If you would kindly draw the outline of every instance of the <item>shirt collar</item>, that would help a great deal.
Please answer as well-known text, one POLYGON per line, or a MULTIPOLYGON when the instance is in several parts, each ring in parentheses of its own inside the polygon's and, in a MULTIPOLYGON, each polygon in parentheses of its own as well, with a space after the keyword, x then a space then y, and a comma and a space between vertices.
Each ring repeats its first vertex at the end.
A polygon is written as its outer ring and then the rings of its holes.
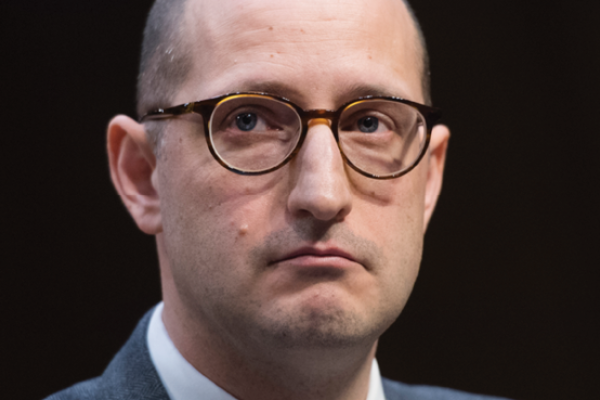
MULTIPOLYGON (((171 340, 162 321, 162 312, 164 304, 161 302, 155 309, 152 315, 147 334, 147 341, 151 359, 166 390, 171 400, 236 400, 235 398, 214 383, 194 368, 179 352, 171 340)), ((374 358, 370 374, 369 392, 366 400, 385 400, 380 372, 377 362, 374 358)))

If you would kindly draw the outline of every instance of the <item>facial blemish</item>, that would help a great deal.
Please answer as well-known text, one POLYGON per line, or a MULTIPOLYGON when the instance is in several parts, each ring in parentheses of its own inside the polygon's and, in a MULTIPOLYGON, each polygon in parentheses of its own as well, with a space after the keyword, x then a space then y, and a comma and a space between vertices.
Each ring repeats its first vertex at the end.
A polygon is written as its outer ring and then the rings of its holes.
POLYGON ((239 235, 242 236, 246 235, 248 231, 248 226, 247 224, 243 224, 239 229, 239 235))
POLYGON ((272 58, 275 56, 272 54, 269 56, 272 58))
POLYGON ((273 30, 273 27, 271 26, 270 25, 268 29, 271 31, 273 30))
POLYGON ((306 32, 302 29, 300 29, 301 34, 302 33, 304 33, 306 32))

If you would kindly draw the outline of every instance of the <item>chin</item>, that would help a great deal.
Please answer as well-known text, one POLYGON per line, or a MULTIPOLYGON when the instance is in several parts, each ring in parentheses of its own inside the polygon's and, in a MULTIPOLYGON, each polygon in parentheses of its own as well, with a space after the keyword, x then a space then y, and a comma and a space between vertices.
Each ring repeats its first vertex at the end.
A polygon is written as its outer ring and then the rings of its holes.
POLYGON ((269 340, 272 346, 289 349, 325 349, 329 350, 353 347, 371 342, 374 337, 376 338, 380 332, 380 324, 372 320, 368 320, 356 312, 337 306, 317 307, 313 304, 308 305, 304 304, 299 309, 282 311, 278 317, 271 316, 261 328, 263 338, 269 340))

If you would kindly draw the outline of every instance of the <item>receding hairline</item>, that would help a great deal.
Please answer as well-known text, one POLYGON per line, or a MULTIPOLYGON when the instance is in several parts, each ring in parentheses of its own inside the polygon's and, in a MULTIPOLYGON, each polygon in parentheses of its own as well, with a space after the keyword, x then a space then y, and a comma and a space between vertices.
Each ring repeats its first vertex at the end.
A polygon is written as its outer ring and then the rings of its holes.
MULTIPOLYGON (((185 80, 193 66, 192 52, 185 49, 190 45, 186 40, 185 13, 188 0, 156 0, 151 9, 145 26, 138 79, 137 98, 137 112, 140 117, 150 110, 167 106, 185 80)), ((408 13, 417 37, 416 49, 421 77, 421 85, 426 104, 431 104, 429 68, 429 59, 425 39, 419 22, 412 7, 407 0, 401 0, 408 13)))
POLYGON ((149 12, 144 30, 137 85, 137 109, 139 117, 154 107, 164 106, 163 102, 168 100, 186 77, 192 65, 192 61, 186 50, 184 17, 187 0, 156 0, 149 12))

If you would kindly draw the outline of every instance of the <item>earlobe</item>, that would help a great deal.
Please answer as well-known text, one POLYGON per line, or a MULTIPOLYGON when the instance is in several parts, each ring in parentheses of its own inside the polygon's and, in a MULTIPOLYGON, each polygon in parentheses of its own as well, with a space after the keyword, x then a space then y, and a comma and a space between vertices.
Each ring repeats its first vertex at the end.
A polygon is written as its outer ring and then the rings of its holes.
POLYGON ((434 210, 441 190, 447 149, 450 133, 448 127, 444 125, 436 125, 432 131, 428 158, 428 167, 426 188, 424 214, 424 232, 427 227, 434 210))
POLYGON ((153 177, 156 173, 156 159, 152 148, 147 139, 143 125, 124 115, 119 115, 112 119, 108 126, 107 139, 107 144, 111 177, 115 187, 125 205, 138 226, 142 231, 148 234, 156 234, 162 231, 160 211, 160 203, 156 185, 156 181, 153 177))

